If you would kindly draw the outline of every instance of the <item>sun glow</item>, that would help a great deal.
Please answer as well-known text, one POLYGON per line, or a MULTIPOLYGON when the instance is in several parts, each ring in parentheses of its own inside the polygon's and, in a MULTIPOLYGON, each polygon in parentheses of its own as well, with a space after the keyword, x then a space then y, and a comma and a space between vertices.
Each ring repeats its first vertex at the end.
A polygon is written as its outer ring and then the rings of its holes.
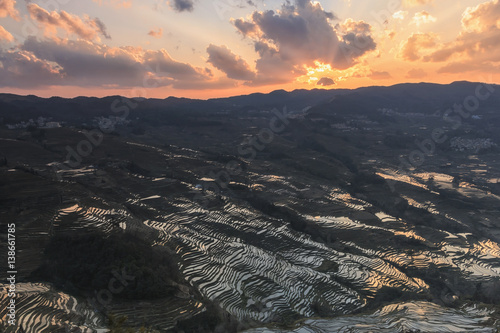
POLYGON ((366 75, 370 73, 370 69, 363 65, 359 64, 349 68, 341 70, 333 68, 330 64, 326 64, 315 60, 315 67, 304 66, 304 68, 307 72, 307 74, 297 78, 296 82, 302 84, 306 84, 310 85, 315 86, 321 85, 320 80, 329 79, 333 80, 334 84, 339 84, 351 78, 358 78, 366 75))
POLYGON ((314 63, 315 67, 311 67, 304 65, 304 68, 308 73, 296 79, 296 81, 300 83, 313 85, 317 85, 318 82, 321 78, 326 77, 331 78, 335 80, 336 76, 330 64, 325 64, 316 60, 314 63))

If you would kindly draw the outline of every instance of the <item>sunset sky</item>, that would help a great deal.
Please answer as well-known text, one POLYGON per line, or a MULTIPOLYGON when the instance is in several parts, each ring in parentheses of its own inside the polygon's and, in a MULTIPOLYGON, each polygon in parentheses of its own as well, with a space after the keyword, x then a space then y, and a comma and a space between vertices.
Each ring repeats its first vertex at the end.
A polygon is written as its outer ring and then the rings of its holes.
POLYGON ((449 83, 458 80, 500 82, 500 1, 462 0, 333 0, 326 1, 292 0, 167 0, 0 0, 0 92, 66 97, 120 95, 164 98, 170 96, 197 98, 220 97, 281 89, 345 88, 413 82, 449 83))

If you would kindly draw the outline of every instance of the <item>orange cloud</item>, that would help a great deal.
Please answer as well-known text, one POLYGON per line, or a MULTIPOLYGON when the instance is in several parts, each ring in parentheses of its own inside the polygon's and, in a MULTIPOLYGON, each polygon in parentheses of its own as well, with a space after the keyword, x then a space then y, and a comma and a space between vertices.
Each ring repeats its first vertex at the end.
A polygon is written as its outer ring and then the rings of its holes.
POLYGON ((405 60, 412 61, 416 61, 422 59, 421 51, 429 50, 433 50, 437 45, 437 36, 432 33, 413 33, 407 40, 402 43, 399 54, 399 57, 405 60))
POLYGON ((163 34, 163 29, 161 28, 159 28, 156 30, 153 29, 148 32, 148 36, 149 35, 155 38, 161 38, 163 34))
POLYGON ((441 73, 456 73, 462 71, 486 71, 490 72, 499 70, 498 61, 499 63, 498 54, 500 51, 500 20, 498 16, 500 12, 500 0, 493 0, 465 10, 462 17, 462 23, 463 29, 454 41, 445 44, 433 53, 428 55, 423 58, 424 61, 435 62, 441 62, 448 61, 449 63, 438 71, 441 73))
POLYGON ((4 27, 0 25, 0 40, 4 40, 9 41, 9 42, 14 40, 14 38, 4 27))
POLYGON ((487 73, 500 73, 500 65, 489 62, 488 61, 484 62, 479 62, 472 60, 466 60, 464 61, 458 61, 450 63, 441 68, 437 70, 437 73, 447 73, 462 74, 466 72, 470 72, 477 71, 487 73))
POLYGON ((7 17, 9 16, 18 21, 20 20, 19 11, 15 8, 16 0, 0 0, 0 17, 7 17))
POLYGON ((130 8, 132 5, 132 0, 93 0, 93 2, 97 2, 101 7, 103 4, 112 6, 116 8, 130 8))
POLYGON ((419 68, 414 68, 407 72, 406 78, 415 79, 419 79, 427 76, 427 74, 423 69, 419 68))
POLYGON ((382 80, 391 79, 392 77, 390 73, 386 71, 373 71, 367 76, 371 79, 374 80, 382 80))
POLYGON ((497 0, 492 1, 480 4, 474 7, 470 7, 466 9, 462 16, 462 24, 465 30, 470 31, 482 32, 492 28, 498 29, 500 26, 500 2, 497 0))
POLYGON ((65 31, 69 34, 75 34, 81 38, 89 40, 98 39, 98 35, 102 35, 107 38, 111 38, 107 32, 104 23, 97 18, 91 19, 85 16, 85 21, 79 17, 68 13, 64 11, 57 12, 55 11, 49 12, 33 3, 29 3, 28 6, 28 11, 32 19, 38 22, 40 26, 44 29, 46 34, 50 34, 54 35, 57 33, 57 29, 59 28, 65 31))
POLYGON ((412 22, 418 26, 429 23, 433 23, 437 21, 437 19, 425 11, 421 11, 421 12, 416 13, 413 18, 412 22))
POLYGON ((407 11, 403 11, 401 10, 396 12, 391 16, 395 19, 399 20, 403 20, 407 17, 408 13, 407 11))
POLYGON ((410 7, 420 6, 423 5, 432 4, 434 0, 404 0, 403 3, 405 6, 410 7))

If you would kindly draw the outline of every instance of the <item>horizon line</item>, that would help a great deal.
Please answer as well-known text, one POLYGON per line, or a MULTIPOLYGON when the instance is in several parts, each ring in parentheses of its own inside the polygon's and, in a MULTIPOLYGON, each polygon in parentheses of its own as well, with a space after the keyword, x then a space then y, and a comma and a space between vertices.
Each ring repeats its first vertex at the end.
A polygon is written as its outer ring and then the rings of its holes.
MULTIPOLYGON (((111 97, 116 97, 140 100, 164 100, 172 98, 176 99, 180 99, 204 101, 217 100, 255 95, 268 95, 277 92, 283 91, 286 93, 292 93, 298 91, 317 91, 321 90, 330 91, 342 90, 349 91, 353 91, 370 88, 389 88, 404 85, 419 85, 423 84, 445 86, 460 83, 470 83, 474 84, 487 83, 478 81, 459 80, 447 83, 425 82, 427 81, 415 82, 402 82, 390 85, 370 85, 353 88, 310 88, 312 89, 300 88, 291 90, 281 89, 277 89, 267 92, 256 92, 245 94, 233 95, 222 97, 199 98, 195 98, 170 95, 164 98, 154 97, 133 96, 133 97, 117 94, 106 95, 101 97, 88 95, 78 95, 71 97, 65 97, 58 95, 53 95, 49 97, 43 97, 39 95, 31 94, 22 94, 6 92, 0 92, 0 95, 12 95, 22 97, 34 97, 42 99, 53 99, 51 98, 67 99, 90 98, 103 99, 111 97)), ((500 83, 488 83, 491 85, 500 85, 500 83)), ((130 88, 134 90, 134 87, 130 88)))

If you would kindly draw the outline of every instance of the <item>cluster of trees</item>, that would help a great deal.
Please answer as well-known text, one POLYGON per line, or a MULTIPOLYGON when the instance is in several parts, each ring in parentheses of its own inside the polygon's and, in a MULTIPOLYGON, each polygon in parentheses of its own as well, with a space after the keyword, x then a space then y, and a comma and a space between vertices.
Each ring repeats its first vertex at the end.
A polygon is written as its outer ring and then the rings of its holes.
POLYGON ((134 174, 138 174, 144 176, 148 176, 150 175, 150 171, 140 166, 134 161, 128 161, 125 167, 127 170, 134 174))
POLYGON ((88 295, 103 289, 108 290, 110 280, 115 277, 113 271, 120 273, 125 272, 127 276, 133 276, 133 280, 127 280, 127 286, 119 293, 119 298, 134 299, 151 299, 172 296, 177 290, 176 283, 183 281, 177 265, 177 259, 170 254, 160 248, 152 247, 148 242, 129 234, 120 232, 107 235, 97 232, 86 234, 56 235, 45 249, 45 261, 33 274, 33 278, 50 282, 69 293, 79 295, 88 295))
MULTIPOLYGON (((45 249, 45 262, 31 275, 30 280, 39 280, 52 283, 58 288, 70 294, 84 297, 88 296, 93 297, 95 292, 109 289, 110 280, 117 277, 113 271, 121 275, 124 271, 128 277, 127 286, 115 295, 114 302, 119 302, 120 299, 141 300, 174 297, 178 291, 177 284, 187 284, 178 268, 178 258, 164 247, 152 247, 150 243, 129 233, 118 232, 107 235, 97 231, 93 231, 87 234, 74 234, 56 235, 45 249)), ((208 299, 203 299, 197 291, 191 290, 193 297, 203 302, 208 310, 192 318, 179 321, 172 332, 235 332, 250 327, 254 324, 241 322, 208 299)), ((108 312, 108 329, 114 333, 124 333, 135 332, 150 333, 159 332, 153 327, 137 327, 124 316, 116 316, 108 312)))
POLYGON ((394 134, 388 134, 384 136, 383 141, 383 142, 387 147, 395 149, 406 149, 413 148, 415 144, 415 140, 414 136, 402 133, 396 133, 394 134))
POLYGON ((117 316, 109 313, 108 318, 108 323, 109 333, 152 333, 156 332, 153 329, 145 327, 135 328, 127 326, 127 316, 117 316))

